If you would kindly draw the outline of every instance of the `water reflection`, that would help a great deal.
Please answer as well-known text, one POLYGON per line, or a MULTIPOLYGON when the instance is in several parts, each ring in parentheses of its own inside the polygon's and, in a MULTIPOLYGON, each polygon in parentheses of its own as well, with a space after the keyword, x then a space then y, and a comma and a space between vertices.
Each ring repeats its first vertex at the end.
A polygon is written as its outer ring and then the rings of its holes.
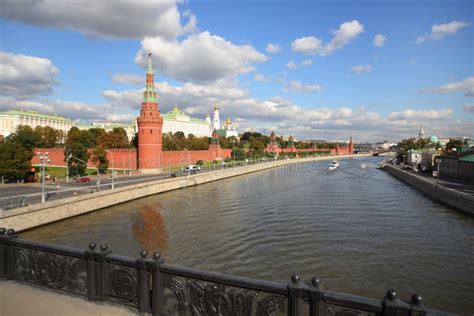
POLYGON ((140 244, 144 250, 151 254, 158 250, 164 255, 166 255, 168 248, 168 236, 165 222, 159 210, 161 206, 159 202, 152 206, 148 204, 141 207, 134 218, 134 223, 132 229, 133 234, 135 238, 140 244))

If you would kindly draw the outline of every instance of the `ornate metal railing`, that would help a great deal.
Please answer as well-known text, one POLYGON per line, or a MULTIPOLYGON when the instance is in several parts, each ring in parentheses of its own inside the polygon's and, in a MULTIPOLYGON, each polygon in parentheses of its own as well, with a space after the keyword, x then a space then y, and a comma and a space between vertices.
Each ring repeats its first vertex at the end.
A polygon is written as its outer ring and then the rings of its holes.
POLYGON ((397 298, 395 291, 389 289, 384 298, 380 300, 323 290, 318 278, 313 278, 309 284, 302 281, 297 275, 293 275, 289 284, 279 283, 173 266, 165 263, 158 252, 150 258, 146 251, 142 251, 138 259, 112 254, 105 243, 99 247, 94 243, 90 243, 88 250, 83 250, 19 239, 13 229, 0 228, 0 279, 17 280, 84 297, 91 301, 109 302, 127 306, 143 313, 151 313, 155 315, 177 315, 181 316, 196 315, 229 315, 233 316, 256 315, 330 315, 345 316, 368 315, 430 315, 447 313, 429 310, 425 307, 419 295, 413 295, 410 301, 403 301, 397 298))

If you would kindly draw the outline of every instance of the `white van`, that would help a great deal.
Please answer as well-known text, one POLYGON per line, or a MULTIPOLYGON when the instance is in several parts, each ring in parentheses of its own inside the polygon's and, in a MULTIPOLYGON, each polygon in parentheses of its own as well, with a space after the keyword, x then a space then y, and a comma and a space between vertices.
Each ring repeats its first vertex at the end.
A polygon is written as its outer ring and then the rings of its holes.
POLYGON ((201 169, 199 165, 189 165, 185 167, 184 171, 192 173, 195 173, 201 170, 201 169))

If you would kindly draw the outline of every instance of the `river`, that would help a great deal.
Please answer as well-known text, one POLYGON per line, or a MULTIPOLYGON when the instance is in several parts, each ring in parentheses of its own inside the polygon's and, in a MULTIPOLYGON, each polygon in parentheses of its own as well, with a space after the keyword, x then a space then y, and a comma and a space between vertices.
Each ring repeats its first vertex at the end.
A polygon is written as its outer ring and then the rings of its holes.
POLYGON ((318 162, 294 165, 237 177, 140 199, 24 232, 20 237, 87 249, 88 242, 107 243, 114 253, 138 257, 139 251, 144 249, 151 253, 159 249, 167 262, 182 266, 240 275, 288 282, 291 274, 298 273, 306 282, 313 276, 319 276, 327 289, 381 299, 387 289, 394 288, 401 299, 408 299, 414 293, 420 294, 429 307, 467 314, 474 313, 474 219, 438 204, 416 190, 375 167, 380 158, 341 159, 339 169, 327 172, 328 162, 318 162))

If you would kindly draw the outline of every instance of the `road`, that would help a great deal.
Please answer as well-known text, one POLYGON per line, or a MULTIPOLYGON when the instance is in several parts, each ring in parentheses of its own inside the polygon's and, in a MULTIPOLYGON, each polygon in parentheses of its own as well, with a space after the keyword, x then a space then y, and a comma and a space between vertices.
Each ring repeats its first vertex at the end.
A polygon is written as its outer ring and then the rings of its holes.
MULTIPOLYGON (((50 180, 45 182, 45 194, 46 201, 50 201, 74 196, 112 189, 112 181, 108 180, 111 177, 107 175, 101 175, 99 184, 97 176, 89 176, 90 182, 76 182, 72 181, 68 182, 64 180, 54 182, 50 180)), ((6 210, 16 208, 41 202, 42 189, 40 183, 28 183, 26 184, 10 184, 0 185, 0 209, 6 210)), ((145 182, 149 182, 169 178, 170 173, 163 173, 159 174, 143 174, 119 175, 114 181, 114 187, 118 188, 145 182)), ((203 168, 201 173, 222 169, 226 167, 221 165, 210 168, 203 168)), ((177 176, 186 176, 187 172, 177 172, 177 176)), ((246 163, 241 162, 237 167, 242 166, 246 163)), ((262 163, 260 162, 251 162, 251 164, 262 163)))

